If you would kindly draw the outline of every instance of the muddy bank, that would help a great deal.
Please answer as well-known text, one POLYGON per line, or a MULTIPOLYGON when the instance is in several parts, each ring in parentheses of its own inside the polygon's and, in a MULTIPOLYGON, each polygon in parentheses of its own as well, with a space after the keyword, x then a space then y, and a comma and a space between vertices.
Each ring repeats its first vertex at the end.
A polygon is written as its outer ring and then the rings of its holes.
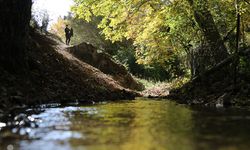
POLYGON ((30 33, 30 39, 28 51, 28 61, 29 69, 23 74, 13 74, 6 71, 0 66, 0 108, 7 108, 14 105, 35 104, 57 102, 61 103, 75 101, 83 102, 124 99, 132 99, 139 94, 121 86, 113 79, 96 68, 86 63, 82 62, 65 51, 65 45, 58 40, 52 35, 42 35, 36 32, 30 33))
POLYGON ((217 79, 213 78, 206 78, 206 79, 193 82, 191 81, 180 88, 170 90, 170 94, 164 98, 170 98, 176 100, 177 102, 192 105, 198 105, 216 107, 220 107, 243 106, 249 106, 250 104, 250 83, 248 78, 244 75, 239 75, 239 76, 235 85, 233 79, 230 75, 223 78, 217 79))

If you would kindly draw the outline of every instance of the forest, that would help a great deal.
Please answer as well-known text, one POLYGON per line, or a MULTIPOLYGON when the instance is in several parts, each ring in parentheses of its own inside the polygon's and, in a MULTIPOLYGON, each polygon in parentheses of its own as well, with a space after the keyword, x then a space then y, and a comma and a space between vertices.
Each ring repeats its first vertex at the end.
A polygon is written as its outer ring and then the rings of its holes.
MULTIPOLYGON (((83 149, 90 150, 120 149, 163 150, 212 150, 245 150, 249 148, 250 86, 250 0, 70 0, 72 5, 66 15, 57 17, 53 22, 49 10, 34 7, 38 0, 5 0, 0 2, 0 100, 0 149, 12 150, 16 149, 67 150, 83 149)), ((59 5, 53 9, 59 9, 59 5)))

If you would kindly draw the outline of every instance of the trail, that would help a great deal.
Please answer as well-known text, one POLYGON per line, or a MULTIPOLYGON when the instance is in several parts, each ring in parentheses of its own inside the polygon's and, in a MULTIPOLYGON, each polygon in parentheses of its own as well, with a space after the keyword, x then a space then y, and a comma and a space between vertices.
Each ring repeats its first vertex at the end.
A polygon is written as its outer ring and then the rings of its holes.
POLYGON ((167 83, 164 82, 160 83, 155 83, 155 85, 150 87, 148 87, 143 91, 141 93, 144 97, 155 98, 163 98, 168 96, 169 95, 169 91, 171 87, 170 83, 167 83))

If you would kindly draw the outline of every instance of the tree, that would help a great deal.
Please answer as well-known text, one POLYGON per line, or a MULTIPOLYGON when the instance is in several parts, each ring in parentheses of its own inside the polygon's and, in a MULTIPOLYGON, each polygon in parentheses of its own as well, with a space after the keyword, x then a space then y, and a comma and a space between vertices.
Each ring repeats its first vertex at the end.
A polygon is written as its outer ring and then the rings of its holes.
MULTIPOLYGON (((233 4, 233 0, 179 0, 128 0, 124 1, 120 0, 75 0, 76 4, 73 10, 79 18, 82 18, 90 22, 93 15, 103 18, 99 25, 106 38, 115 41, 121 41, 125 39, 132 40, 136 48, 137 62, 142 63, 164 63, 167 59, 177 55, 181 57, 186 53, 189 59, 193 57, 198 64, 205 64, 200 71, 201 72, 213 66, 229 56, 229 51, 225 44, 224 37, 233 29, 235 20, 235 9, 233 4), (203 55, 204 58, 198 58, 198 55, 203 55), (204 43, 205 46, 200 46, 204 43), (201 49, 194 49, 198 47, 201 49)), ((234 41, 228 41, 231 43, 234 41)))
POLYGON ((50 19, 49 20, 49 15, 47 11, 43 11, 45 12, 42 12, 41 27, 40 27, 42 32, 47 32, 50 19))
POLYGON ((5 1, 0 1, 0 20, 1 18, 0 25, 0 38, 1 42, 0 47, 0 62, 2 67, 9 71, 16 72, 20 72, 24 70, 27 66, 26 61, 26 49, 29 31, 29 23, 31 16, 31 9, 32 1, 30 0, 3 0, 5 1))
POLYGON ((189 3, 193 10, 195 20, 199 26, 203 33, 206 40, 209 44, 210 48, 210 51, 214 60, 214 65, 220 62, 229 56, 228 55, 227 49, 222 39, 215 23, 213 17, 208 9, 209 8, 207 0, 188 0, 189 3))
POLYGON ((164 20, 165 16, 164 13, 166 12, 164 4, 166 2, 156 1, 134 1, 130 0, 126 1, 100 0, 85 0, 87 1, 79 0, 75 0, 76 4, 73 10, 78 16, 79 18, 83 18, 88 21, 90 21, 93 15, 102 18, 102 19, 98 26, 102 30, 102 34, 108 39, 112 40, 113 42, 117 41, 132 40, 136 48, 137 62, 142 64, 159 63, 165 64, 163 63, 169 56, 173 54, 173 50, 171 42, 167 37, 165 33, 161 32, 161 27, 165 29, 164 20), (154 10, 159 7, 161 9, 154 10))
POLYGON ((36 27, 37 29, 40 28, 41 32, 47 32, 49 23, 50 21, 50 17, 48 11, 44 9, 40 9, 38 8, 32 7, 32 22, 36 27))

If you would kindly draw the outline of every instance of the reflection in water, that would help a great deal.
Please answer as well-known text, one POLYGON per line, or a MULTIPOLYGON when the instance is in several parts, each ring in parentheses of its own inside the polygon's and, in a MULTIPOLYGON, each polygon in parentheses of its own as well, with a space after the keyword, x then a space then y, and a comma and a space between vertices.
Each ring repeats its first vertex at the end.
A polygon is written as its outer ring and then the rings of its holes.
POLYGON ((13 145, 15 149, 32 150, 30 149, 52 150, 56 149, 63 150, 67 150, 71 149, 76 150, 140 150, 198 150, 202 149, 209 150, 247 150, 250 145, 249 140, 250 135, 246 132, 250 130, 247 124, 250 124, 250 112, 246 110, 242 111, 236 110, 211 110, 203 108, 200 110, 196 108, 192 108, 167 101, 145 100, 138 100, 134 101, 116 102, 81 107, 77 106, 58 108, 45 108, 43 112, 29 116, 35 120, 38 127, 23 127, 20 129, 15 128, 11 129, 5 129, 0 132, 0 149, 5 149, 9 145, 13 145), (23 131, 21 135, 19 131, 23 131))

